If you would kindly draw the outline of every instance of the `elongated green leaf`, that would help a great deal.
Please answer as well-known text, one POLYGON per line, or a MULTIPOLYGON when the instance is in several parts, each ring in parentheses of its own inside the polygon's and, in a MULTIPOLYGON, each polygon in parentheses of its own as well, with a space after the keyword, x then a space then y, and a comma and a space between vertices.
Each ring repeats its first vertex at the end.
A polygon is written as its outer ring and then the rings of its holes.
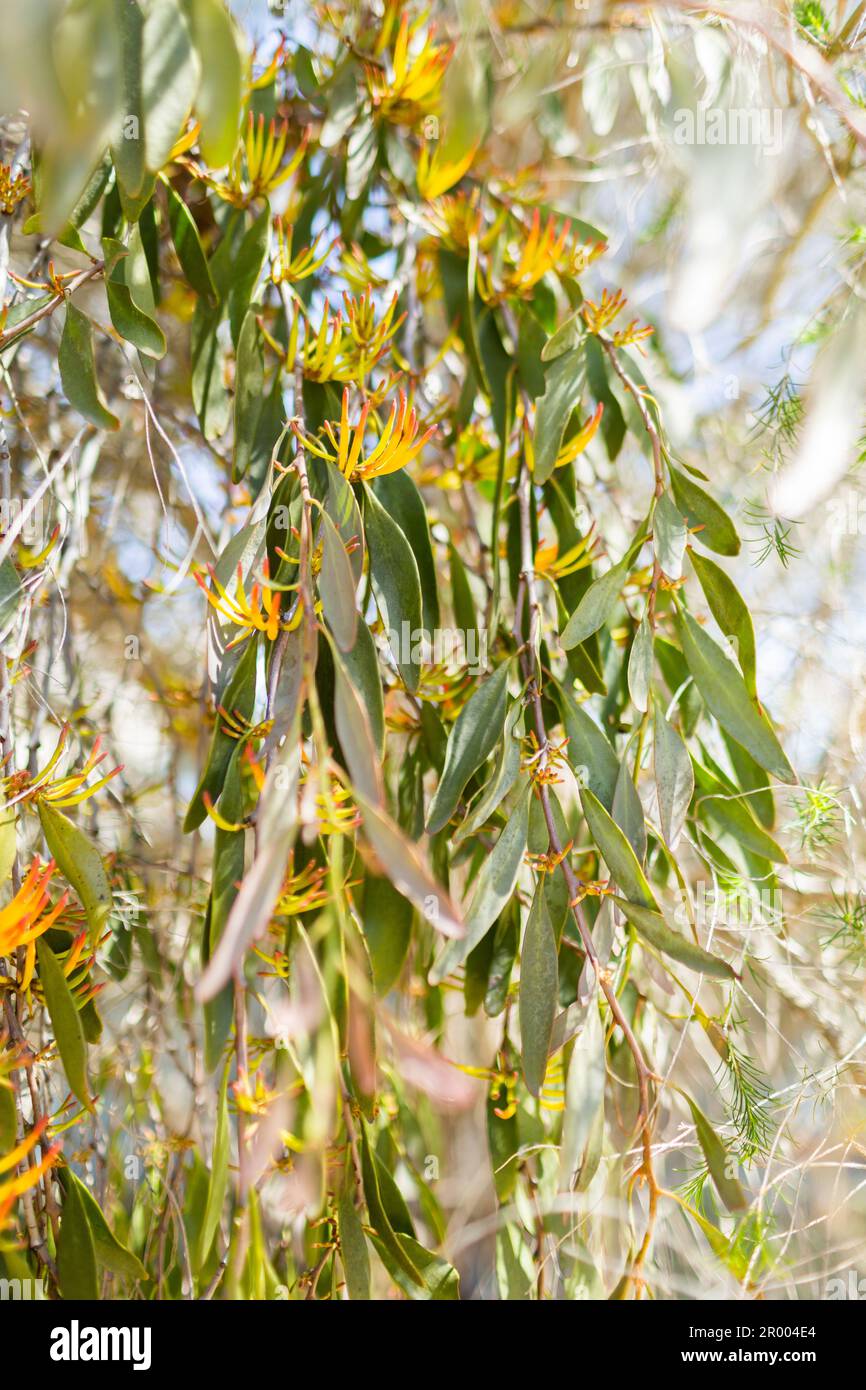
POLYGON ((573 412, 580 400, 584 381, 584 354, 581 345, 555 357, 545 374, 545 391, 537 403, 533 441, 534 463, 533 480, 538 486, 547 481, 553 472, 566 428, 573 412))
POLYGON ((675 848, 680 836, 694 788, 694 776, 688 750, 679 734, 666 719, 661 704, 655 703, 653 740, 654 768, 661 829, 666 843, 671 850, 675 848))
POLYGON ((702 488, 683 472, 669 465, 673 496, 679 510, 685 518, 690 529, 698 528, 696 534, 701 543, 717 553, 732 556, 739 553, 741 543, 734 524, 721 506, 702 488))
POLYGON ((119 122, 112 145, 112 157, 118 182, 128 198, 133 198, 141 191, 146 172, 142 91, 142 73, 144 16, 138 0, 128 0, 124 5, 117 7, 116 16, 121 48, 120 80, 121 84, 119 122))
POLYGON ((365 1125, 361 1120, 360 1131, 361 1163, 364 1192, 371 1224, 383 1245, 396 1264, 416 1286, 423 1287, 424 1283, 420 1270, 410 1254, 399 1241, 382 1198, 379 1170, 369 1144, 365 1125))
POLYGON ((100 397, 96 378, 91 325, 89 320, 71 301, 67 301, 65 320, 58 353, 58 363, 63 390, 71 406, 88 421, 100 428, 112 430, 119 428, 119 419, 105 407, 100 397))
POLYGON ((740 1212, 749 1206, 749 1198, 735 1175, 736 1161, 730 1157, 728 1151, 707 1118, 692 1099, 686 1096, 695 1123, 698 1139, 715 1186, 726 1208, 732 1212, 740 1212))
POLYGON ((505 722, 507 689, 510 663, 505 661, 492 676, 478 687, 460 713, 449 736, 443 773, 428 812, 427 830, 432 834, 441 829, 453 815, 467 781, 486 760, 501 738, 505 722))
POLYGON ((214 169, 229 164, 237 142, 243 92, 243 63, 236 30, 230 16, 221 0, 191 0, 190 12, 193 42, 200 61, 201 78, 195 102, 196 114, 201 124, 200 142, 207 164, 214 169))
POLYGON ((603 1109, 606 1071, 604 1034, 597 999, 591 998, 585 1023, 574 1044, 567 1074, 560 1165, 560 1187, 564 1190, 570 1189, 581 1166, 583 1155, 599 1113, 603 1109))
POLYGON ((442 885, 434 878, 414 844, 403 833, 387 813, 368 801, 356 789, 356 795, 362 814, 364 829, 385 873, 396 888, 416 906, 433 926, 446 935, 456 936, 463 932, 462 917, 442 885))
POLYGON ((264 206, 255 220, 245 232, 233 262, 231 284, 229 292, 229 316, 233 343, 237 346, 244 319, 253 301, 260 274, 267 258, 270 231, 271 211, 266 201, 264 206))
POLYGON ((106 291, 112 323, 119 335, 147 356, 158 359, 165 355, 166 348, 165 337, 157 323, 140 309, 133 300, 129 289, 126 285, 108 280, 106 284, 106 291))
POLYGON ((616 896, 614 900, 640 935, 657 950, 700 973, 727 980, 737 978, 736 973, 728 963, 705 950, 692 941, 673 931, 667 924, 661 913, 616 896))
MULTIPOLYGON (((207 761, 199 783, 187 810, 183 827, 186 834, 199 826, 206 816, 205 793, 215 802, 221 793, 228 766, 236 747, 236 739, 226 733, 224 717, 218 716, 214 729, 207 761)), ((223 708, 244 720, 251 719, 255 702, 257 667, 256 639, 254 635, 246 640, 240 650, 240 658, 232 668, 220 702, 223 708)))
POLYGON ((514 701, 508 711, 497 763, 491 776, 472 808, 471 813, 454 836, 455 845, 478 831, 494 813, 514 785, 520 770, 520 737, 518 732, 523 708, 519 701, 514 701))
POLYGON ((684 519, 673 501, 669 492, 665 491, 657 501, 653 516, 653 534, 654 552, 663 574, 674 581, 682 577, 683 560, 688 534, 688 530, 684 519))
POLYGON ((567 687, 557 685, 557 695, 568 740, 568 760, 580 784, 588 787, 608 811, 612 810, 613 798, 619 772, 619 761, 609 741, 584 707, 567 687))
POLYGON ((190 286, 209 304, 216 304, 217 293, 194 219, 184 201, 166 181, 165 185, 168 204, 169 222, 175 249, 183 271, 190 286))
POLYGON ((99 1297, 99 1288, 94 1239, 81 1196, 79 1184, 70 1183, 66 1191, 57 1246, 57 1265, 60 1290, 63 1300, 82 1301, 96 1301, 99 1297))
POLYGON ((646 857, 647 839, 644 809, 628 765, 627 757, 625 755, 621 763, 610 814, 613 820, 622 831, 631 846, 638 861, 642 866, 646 857))
POLYGON ((255 313, 251 308, 244 318, 237 346, 234 410, 234 452, 232 476, 234 482, 238 482, 245 476, 254 452, 264 396, 264 344, 255 313))
POLYGON ((341 1194, 338 1210, 338 1224, 341 1255, 350 1301, 365 1301, 370 1299, 370 1261, 366 1237, 350 1191, 347 1186, 341 1194))
POLYGON ((560 642, 565 651, 579 645, 596 632, 607 622, 618 600, 629 573, 630 553, 604 574, 595 580, 585 592, 561 634, 560 642))
POLYGON ((359 905, 365 937, 370 955, 374 984, 378 994, 383 997, 392 989, 400 974, 409 949, 413 916, 412 906, 408 899, 394 887, 388 878, 368 873, 364 881, 363 897, 359 905))
POLYGON ((342 540, 329 516, 322 512, 322 558, 318 586, 326 619, 339 649, 346 653, 354 647, 358 628, 358 618, 355 597, 355 581, 350 562, 342 540))
POLYGON ((75 890, 87 915, 91 944, 95 944, 111 908, 112 898, 102 858, 88 837, 63 813, 44 800, 38 802, 40 820, 47 845, 61 872, 75 890))
POLYGON ((198 1265, 202 1265, 207 1258, 218 1230, 228 1185, 230 1148, 230 1126, 227 1095, 229 1071, 226 1066, 220 1086, 206 1203, 200 1234, 198 1253, 198 1265))
POLYGON ((9 808, 0 800, 0 885, 4 884, 11 873, 15 860, 17 845, 17 833, 16 816, 14 808, 9 808))
POLYGON ((629 900, 656 909, 657 905, 651 889, 631 845, 623 832, 598 800, 588 788, 581 788, 581 802, 590 832, 602 855, 614 879, 629 900))
POLYGON ((358 691, 347 673, 339 654, 334 647, 332 654, 335 681, 334 700, 335 725, 354 788, 362 793, 373 805, 384 805, 384 792, 379 755, 365 707, 358 691))
POLYGON ((642 713, 647 712, 653 665, 653 634, 648 620, 644 616, 639 625, 633 641, 629 657, 627 677, 630 696, 636 709, 642 713))
POLYGON ((434 559, 425 505, 416 485, 404 470, 378 479, 374 485, 375 494, 400 527, 410 544, 417 564, 422 593, 423 623, 428 632, 433 632, 440 626, 440 614, 436 564, 434 559))
POLYGON ((748 850, 773 863, 787 863, 787 857, 783 849, 757 822, 752 811, 751 798, 741 798, 710 772, 695 757, 693 765, 698 794, 696 802, 696 813, 708 816, 748 850))
POLYGON ((192 43, 189 25, 177 0, 154 0, 148 9, 143 31, 142 98, 147 169, 156 174, 165 165, 192 106, 200 75, 200 65, 192 43))
POLYGON ((367 488, 364 500, 364 529, 374 581, 380 590, 385 603, 390 644, 401 674, 409 690, 416 692, 420 675, 420 667, 415 655, 421 632, 422 604, 419 572, 411 546, 399 526, 372 491, 367 488))
POLYGON ((693 549, 690 553, 691 561, 700 582, 712 614, 722 632, 736 644, 736 654, 750 695, 757 699, 756 674, 756 650, 753 620, 748 608, 734 583, 721 567, 693 549))
POLYGON ((17 1138, 17 1118, 15 1098, 15 1092, 10 1085, 0 1086, 0 1157, 3 1157, 16 1146, 17 1138))
POLYGON ((459 939, 448 943, 430 970, 430 983, 438 984, 460 965, 485 935, 510 900, 516 885, 527 843, 531 786, 525 776, 516 789, 516 798, 507 821, 492 851, 484 861, 478 877, 467 919, 465 934, 459 939))
POLYGON ((751 698, 740 673, 719 646, 699 625, 687 611, 681 609, 677 616, 677 627, 686 661, 698 689, 708 708, 725 730, 741 744, 759 764, 783 782, 795 782, 795 774, 769 722, 751 698))
POLYGON ((60 1168, 59 1173, 61 1185, 68 1194, 70 1187, 76 1188, 92 1237, 97 1261, 115 1274, 135 1280, 146 1280, 150 1277, 141 1262, 113 1233, 98 1203, 90 1191, 69 1168, 60 1168))
POLYGON ((543 1083, 547 1065, 549 1044, 558 998, 558 957, 556 941, 545 898, 542 878, 537 886, 525 931, 521 955, 519 1005, 522 1061, 527 1087, 537 1097, 543 1083))
POLYGON ((78 1100, 88 1109, 92 1109, 87 1072, 87 1047, 79 1014, 67 981, 59 962, 42 936, 36 940, 39 976, 55 1038, 70 1088, 78 1100))

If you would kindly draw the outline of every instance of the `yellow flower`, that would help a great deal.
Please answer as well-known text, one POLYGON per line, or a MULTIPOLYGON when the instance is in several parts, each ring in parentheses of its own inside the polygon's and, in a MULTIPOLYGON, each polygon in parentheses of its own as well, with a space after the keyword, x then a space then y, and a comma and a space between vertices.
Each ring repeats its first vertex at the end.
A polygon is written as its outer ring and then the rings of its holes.
POLYGON ((275 286, 284 283, 296 283, 312 275, 324 265, 330 253, 337 244, 339 239, 334 239, 322 255, 317 254, 317 248, 321 237, 317 236, 311 246, 302 248, 293 258, 291 248, 291 229, 289 229, 288 236, 284 217, 278 215, 273 218, 273 224, 277 237, 277 252, 271 267, 271 279, 275 286))
POLYGON ((297 424, 292 427, 303 446, 311 452, 337 465, 348 481, 354 478, 367 479, 396 472, 407 466, 420 452, 426 442, 436 431, 432 425, 419 438, 417 417, 414 409, 409 409, 404 391, 400 393, 399 404, 394 403, 384 430, 370 453, 363 453, 367 422, 371 407, 370 401, 364 402, 358 424, 350 425, 348 415, 349 392, 347 387, 343 395, 341 418, 337 433, 331 422, 326 422, 324 429, 335 453, 330 453, 317 441, 303 434, 297 424))
POLYGON ((481 142, 479 139, 456 159, 449 156, 445 142, 439 142, 434 146, 432 156, 427 143, 422 147, 419 157, 416 177, 418 189, 422 197, 429 201, 434 200, 451 188, 468 172, 474 160, 481 142))
POLYGON ((366 63, 367 84, 374 108, 393 123, 412 124, 435 108, 439 98, 441 82, 453 52, 454 44, 438 45, 433 42, 434 29, 431 25, 413 52, 413 42, 420 33, 425 19, 423 15, 411 25, 409 14, 404 12, 394 47, 390 75, 383 64, 366 63))
POLYGON ((257 198, 266 196, 289 179, 299 166, 306 151, 309 133, 305 131, 291 159, 283 166, 288 140, 288 123, 284 120, 279 127, 273 118, 266 126, 264 115, 260 115, 257 121, 250 111, 245 137, 229 169, 225 180, 218 180, 190 160, 179 160, 189 165, 197 177, 214 190, 220 198, 238 208, 245 208, 257 198))
POLYGON ((0 163, 0 213, 7 216, 11 217, 30 190, 30 180, 19 171, 13 178, 10 165, 0 163))
POLYGON ((45 767, 33 777, 25 770, 13 773, 3 780, 6 805, 12 805, 19 801, 43 800, 57 806, 77 805, 94 795, 123 769, 120 764, 90 787, 85 785, 90 774, 108 754, 100 753, 101 739, 96 739, 90 754, 80 772, 65 777, 51 778, 51 774, 59 761, 70 730, 69 725, 63 724, 54 752, 45 767))

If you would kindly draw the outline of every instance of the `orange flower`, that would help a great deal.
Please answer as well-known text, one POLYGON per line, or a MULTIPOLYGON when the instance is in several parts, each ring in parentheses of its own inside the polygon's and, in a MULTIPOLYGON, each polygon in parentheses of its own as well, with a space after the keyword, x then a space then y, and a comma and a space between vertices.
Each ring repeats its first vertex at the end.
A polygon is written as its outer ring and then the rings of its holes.
POLYGON ((242 643, 254 631, 261 631, 272 641, 276 639, 280 626, 280 593, 272 591, 268 584, 269 567, 267 559, 263 563, 263 583, 255 582, 248 599, 245 590, 242 564, 238 564, 235 596, 230 596, 217 577, 213 566, 209 565, 208 570, 212 582, 217 591, 216 595, 208 587, 202 574, 197 572, 194 577, 211 605, 224 617, 242 629, 241 633, 229 643, 228 648, 242 643))
POLYGON ((0 957, 10 956, 21 947, 26 948, 24 967, 19 986, 25 991, 30 985, 35 965, 35 940, 51 927, 63 911, 68 899, 68 890, 63 893, 55 905, 47 912, 43 911, 49 903, 47 887, 55 868, 53 859, 43 866, 36 856, 23 883, 9 904, 0 911, 0 957))
POLYGON ((8 1217, 17 1198, 36 1185, 47 1171, 56 1164, 61 1147, 55 1144, 43 1150, 43 1156, 39 1163, 27 1168, 23 1174, 15 1174, 14 1170, 22 1160, 28 1156, 40 1139, 48 1123, 47 1117, 43 1117, 34 1127, 26 1138, 6 1154, 0 1157, 0 1230, 9 1225, 8 1217), (14 1176, 4 1179, 3 1175, 11 1172, 14 1176))

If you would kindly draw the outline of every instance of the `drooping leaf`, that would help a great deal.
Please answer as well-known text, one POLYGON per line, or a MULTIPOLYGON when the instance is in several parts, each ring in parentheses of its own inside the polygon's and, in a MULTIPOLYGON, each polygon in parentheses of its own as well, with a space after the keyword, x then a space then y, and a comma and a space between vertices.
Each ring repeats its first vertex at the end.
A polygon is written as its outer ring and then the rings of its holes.
POLYGON ((417 565, 422 593, 423 622, 427 631, 432 633, 439 627, 440 619, 436 564, 434 559, 426 510, 423 499, 412 479, 404 470, 377 479, 374 485, 376 495, 397 523, 409 542, 417 565))
POLYGON ((691 561, 700 582, 712 614, 723 634, 736 644, 736 654, 750 697, 757 699, 756 674, 756 652, 754 626, 751 614, 734 583, 721 567, 693 549, 690 553, 691 561))
POLYGON ((165 338, 158 324, 137 306, 127 285, 108 280, 106 284, 106 291, 112 323, 119 335, 146 355, 156 359, 162 358, 166 350, 165 338))
POLYGON ((234 453, 232 473, 233 481, 238 482, 245 476, 253 456, 264 397, 264 344, 255 313, 251 308, 245 315, 237 344, 234 410, 234 453))
POLYGON ((736 1213, 749 1207, 749 1199, 732 1169, 737 1166, 709 1121, 693 1100, 686 1096, 693 1117, 699 1142, 716 1189, 728 1211, 736 1213))
POLYGON ((660 703, 656 700, 654 714, 653 737, 654 769, 661 829, 668 848, 674 850, 679 839, 694 789, 694 776, 688 750, 679 734, 666 719, 660 703))
POLYGON ((550 1038, 558 997, 558 958, 557 945, 544 894, 542 877, 536 890, 526 926, 521 955, 519 1003, 522 1061, 527 1087, 533 1095, 539 1095, 546 1071, 550 1038))
POLYGON ((91 943, 95 944, 111 908, 112 899, 107 877, 101 855, 86 835, 62 812, 41 798, 38 804, 40 821, 47 845, 61 872, 75 890, 87 915, 91 943))
POLYGON ((42 936, 36 940, 39 978, 44 994, 46 1005, 63 1066, 72 1092, 86 1109, 92 1109, 87 1072, 87 1047, 79 1014, 67 980, 59 962, 42 936))
POLYGON ((64 1300, 79 1301, 96 1301, 99 1297, 98 1273, 94 1240, 81 1195, 80 1184, 70 1183, 67 1187, 63 1204, 59 1235, 57 1241, 57 1268, 60 1291, 64 1300))
POLYGON ((734 524, 721 506, 702 488, 684 472, 669 466, 673 497, 689 528, 694 530, 698 540, 716 553, 733 556, 739 553, 741 543, 734 524))
POLYGON ((196 224, 186 204, 169 183, 165 181, 170 226, 175 249, 183 271, 191 287, 209 304, 216 304, 218 296, 209 265, 203 249, 196 224))
POLYGON ((196 114, 201 125, 200 142, 205 159, 211 168, 220 168, 230 162, 237 140, 243 92, 243 61, 234 24, 221 0, 191 0, 190 13, 193 42, 200 61, 201 77, 195 103, 196 114))
POLYGON ((653 665, 653 632, 645 616, 641 621, 635 634, 629 657, 627 676, 629 691, 633 703, 638 711, 645 713, 648 707, 649 694, 653 665))
POLYGON ((318 587, 326 619, 337 645, 342 652, 348 652, 354 647, 358 628, 358 617, 355 599, 355 580, 343 541, 327 513, 323 513, 321 518, 322 526, 322 556, 318 587))
POLYGON ((373 577, 385 601, 390 642, 400 672, 409 690, 416 692, 420 675, 420 666, 414 654, 420 634, 422 619, 422 603, 419 572, 412 549, 405 534, 370 489, 365 491, 364 512, 364 526, 373 577))
POLYGON ((596 632, 605 624, 613 611, 628 576, 631 558, 630 553, 619 562, 594 581, 586 591, 562 632, 560 638, 561 647, 566 651, 579 645, 596 632))
POLYGON ((578 346, 556 357, 545 373, 545 391, 537 403, 533 443, 534 461, 533 480, 538 485, 543 484, 552 474, 568 423, 580 400, 584 382, 584 356, 582 347, 578 346))
POLYGON ((60 1168, 59 1173, 60 1183, 68 1194, 70 1187, 75 1188, 89 1226, 98 1263, 117 1275, 134 1280, 147 1280, 149 1276, 141 1261, 114 1235, 97 1201, 85 1184, 68 1168, 60 1168))
POLYGON ((71 301, 67 301, 65 320, 58 353, 58 363, 63 390, 71 406, 89 422, 102 429, 114 430, 119 428, 119 419, 102 403, 96 378, 91 325, 89 320, 71 301))
POLYGON ((614 900, 640 935, 659 951, 700 973, 726 980, 737 978, 736 973, 728 963, 699 946, 694 942, 674 931, 668 926, 662 914, 657 911, 615 896, 614 900))
POLYGON ((569 763, 580 784, 589 787, 607 811, 611 811, 619 770, 619 761, 613 748, 602 731, 567 686, 557 685, 558 702, 562 711, 563 723, 569 740, 568 751, 569 763))
POLYGON ((676 621, 685 658, 698 690, 710 711, 728 733, 744 746, 759 764, 783 782, 795 782, 795 774, 769 722, 750 695, 742 676, 724 652, 686 610, 679 610, 676 621))
POLYGON ((657 500, 653 516, 653 534, 654 552, 663 574, 669 579, 678 580, 682 575, 683 558, 688 537, 688 529, 684 519, 673 500, 669 492, 665 491, 657 500))
POLYGON ((227 1066, 223 1074, 218 1099, 210 1171, 204 1215, 200 1231, 198 1250, 198 1265, 202 1265, 207 1258, 218 1230, 228 1185, 230 1149, 230 1126, 227 1094, 229 1071, 227 1066))
POLYGON ((338 1224, 341 1255, 350 1301, 364 1301, 370 1299, 370 1263, 366 1237, 350 1191, 347 1186, 341 1194, 338 1210, 338 1224))
POLYGON ((597 999, 592 997, 586 1015, 586 1021, 573 1046, 566 1079, 565 1102, 560 1160, 560 1188, 570 1190, 581 1164, 582 1157, 599 1112, 603 1107, 606 1076, 606 1066, 604 1034, 597 999))
POLYGON ((432 984, 438 984, 462 963, 489 930, 509 901, 516 885, 527 843, 531 786, 524 776, 515 789, 515 798, 505 825, 492 851, 484 861, 476 884, 467 918, 465 933, 461 938, 448 943, 430 970, 429 978, 432 984))
POLYGON ((164 167, 192 107, 198 85, 201 68, 192 41, 189 24, 177 0, 154 0, 147 10, 142 41, 142 107, 144 115, 144 135, 147 167, 154 174, 164 167))
POLYGON ((443 773, 428 812, 427 829, 432 834, 441 829, 453 815, 468 780, 487 759, 501 738, 505 722, 507 689, 511 663, 505 661, 493 675, 479 686, 459 714, 449 736, 443 773))
POLYGON ((651 889, 631 845, 623 832, 589 789, 585 786, 581 791, 581 803, 592 838, 598 846, 614 879, 629 900, 642 904, 655 910, 657 906, 651 889))

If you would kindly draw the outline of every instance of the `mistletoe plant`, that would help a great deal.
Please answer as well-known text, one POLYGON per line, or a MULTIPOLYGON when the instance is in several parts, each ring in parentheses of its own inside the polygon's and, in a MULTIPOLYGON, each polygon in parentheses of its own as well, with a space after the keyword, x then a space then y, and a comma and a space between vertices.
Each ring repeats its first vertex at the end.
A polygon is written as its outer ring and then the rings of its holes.
POLYGON ((41 1272, 53 1292, 175 1297, 455 1297, 473 1266, 447 1226, 465 1198, 448 1180, 455 1143, 480 1114, 486 1130, 487 1235, 501 1297, 636 1297, 653 1288, 653 1228, 663 1203, 681 1212, 710 1256, 747 1284, 763 1260, 746 1175, 774 1133, 762 1078, 735 1037, 749 934, 703 913, 694 885, 747 882, 772 891, 784 853, 774 838, 774 781, 795 777, 759 696, 753 619, 729 571, 741 541, 711 482, 672 450, 646 371, 652 334, 605 278, 605 233, 546 204, 533 175, 498 158, 484 49, 401 1, 323 6, 261 54, 251 54, 220 0, 84 0, 58 9, 66 44, 102 74, 65 133, 38 118, 3 175, 4 218, 15 227, 0 348, 7 383, 37 342, 66 399, 65 459, 122 430, 129 449, 167 444, 193 516, 182 552, 163 550, 157 594, 207 623, 207 674, 198 709, 207 738, 182 821, 197 850, 195 877, 177 886, 192 925, 181 949, 137 918, 133 954, 120 909, 136 877, 135 801, 122 783, 53 777, 67 734, 43 775, 16 772, 16 712, 32 754, 41 740, 17 683, 35 658, 26 633, 50 583, 64 583, 65 521, 42 554, 24 548, 22 512, 2 540, 6 765, 3 869, 15 889, 0 916, 6 1037, 0 1211, 7 1220, 7 1266, 41 1272), (100 1032, 91 969, 146 993, 169 952, 181 950, 173 994, 204 1115, 134 1200, 116 1177, 125 1154, 122 1119, 99 1202, 49 1136, 83 1125, 120 1083, 103 1064, 97 1095, 87 1079, 87 1053, 100 1032), (715 1058, 719 1090, 712 1120, 672 1073, 671 1057, 695 1034, 698 1056, 715 1058), (99 788, 127 810, 107 866, 75 804, 99 788), (688 1188, 655 1141, 672 1122, 693 1154, 688 1188), (223 500, 211 557, 213 513, 200 501, 203 477, 223 500), (33 1079, 56 1045, 66 1082, 33 1079), (48 844, 22 882, 17 846, 48 844), (609 501, 614 478, 629 480, 624 505, 609 501))

